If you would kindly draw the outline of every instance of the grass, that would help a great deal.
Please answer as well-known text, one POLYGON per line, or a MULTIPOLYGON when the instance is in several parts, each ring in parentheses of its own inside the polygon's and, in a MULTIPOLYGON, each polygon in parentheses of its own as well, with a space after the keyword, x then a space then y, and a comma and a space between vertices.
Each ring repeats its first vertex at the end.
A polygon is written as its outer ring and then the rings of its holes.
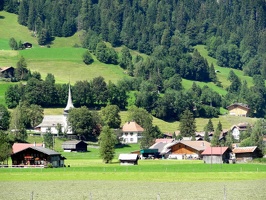
POLYGON ((217 61, 216 59, 209 56, 208 57, 208 52, 205 45, 198 45, 193 48, 195 48, 199 51, 202 56, 208 61, 209 65, 212 63, 213 63, 215 70, 219 70, 219 72, 217 74, 218 79, 222 84, 224 88, 227 88, 230 84, 230 83, 227 79, 228 75, 231 70, 233 70, 235 74, 239 77, 242 82, 245 80, 247 81, 248 87, 253 86, 252 77, 246 76, 244 76, 243 71, 229 68, 221 67, 217 65, 217 61))
POLYGON ((5 97, 5 93, 7 89, 10 85, 14 85, 12 83, 6 82, 0 82, 0 104, 2 104, 6 106, 5 97))

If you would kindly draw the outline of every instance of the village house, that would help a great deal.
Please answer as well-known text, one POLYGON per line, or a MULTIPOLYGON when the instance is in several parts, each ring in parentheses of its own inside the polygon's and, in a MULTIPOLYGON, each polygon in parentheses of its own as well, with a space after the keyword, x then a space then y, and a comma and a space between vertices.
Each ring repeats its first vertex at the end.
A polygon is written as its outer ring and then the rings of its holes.
POLYGON ((247 162, 251 161, 255 158, 257 158, 262 157, 262 153, 260 149, 259 150, 257 146, 250 146, 246 147, 237 147, 233 149, 233 153, 235 157, 237 163, 238 162, 247 162))
POLYGON ((25 49, 32 48, 32 44, 33 43, 25 42, 24 41, 23 46, 25 49))
POLYGON ((64 110, 62 115, 45 115, 41 123, 35 127, 35 131, 41 133, 41 134, 49 132, 55 135, 58 135, 61 131, 62 135, 64 133, 70 135, 72 135, 73 134, 72 129, 67 119, 68 115, 70 109, 74 108, 72 101, 70 86, 69 84, 68 100, 67 104, 64 110))
POLYGON ((22 167, 44 167, 49 166, 49 164, 54 167, 63 167, 64 165, 64 161, 66 158, 62 156, 61 155, 61 154, 53 150, 44 147, 34 143, 34 144, 13 143, 15 144, 12 147, 12 152, 11 157, 13 166, 22 167))
POLYGON ((62 143, 62 147, 65 152, 87 152, 87 148, 88 144, 85 142, 81 140, 72 140, 70 141, 66 141, 62 143))
POLYGON ((202 157, 203 157, 204 163, 211 164, 216 164, 229 163, 231 150, 227 147, 208 147, 201 153, 202 157))
POLYGON ((138 143, 138 141, 142 136, 142 134, 144 130, 141 126, 134 121, 130 121, 130 122, 125 123, 122 128, 122 136, 120 138, 122 141, 122 143, 138 143))
POLYGON ((180 141, 176 141, 172 143, 170 143, 167 147, 169 150, 164 156, 166 159, 168 154, 169 155, 168 158, 179 159, 200 159, 202 158, 201 154, 206 148, 210 147, 210 143, 206 141, 186 141, 182 140, 180 141))
POLYGON ((232 134, 234 138, 234 139, 239 140, 240 134, 242 131, 246 131, 249 125, 248 123, 240 123, 236 125, 233 125, 231 128, 231 130, 232 134))
POLYGON ((248 106, 248 105, 241 103, 235 103, 233 104, 228 106, 227 108, 229 112, 229 115, 236 116, 242 116, 247 117, 249 113, 250 109, 248 106))
POLYGON ((139 158, 138 154, 120 154, 118 159, 119 159, 121 165, 136 165, 138 164, 138 160, 139 158))
POLYGON ((10 66, 11 67, 0 67, 0 77, 3 78, 13 78, 14 76, 14 71, 15 71, 14 67, 10 66))

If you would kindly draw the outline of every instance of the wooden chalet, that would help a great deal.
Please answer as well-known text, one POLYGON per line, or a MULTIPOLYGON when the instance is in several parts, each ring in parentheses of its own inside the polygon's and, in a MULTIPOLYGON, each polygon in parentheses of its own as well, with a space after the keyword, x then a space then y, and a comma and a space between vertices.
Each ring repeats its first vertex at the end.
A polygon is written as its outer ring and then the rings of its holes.
POLYGON ((206 141, 182 141, 184 140, 175 142, 168 146, 169 149, 171 153, 168 158, 183 159, 198 159, 202 158, 201 154, 206 148, 210 147, 210 143, 206 141))
POLYGON ((11 67, 1 67, 0 70, 0 77, 5 78, 13 78, 14 76, 14 71, 15 71, 14 67, 10 66, 11 67))
POLYGON ((214 164, 229 163, 230 156, 231 150, 227 147, 207 147, 201 154, 203 158, 204 162, 205 163, 210 164, 214 164))
POLYGON ((244 117, 248 116, 250 109, 247 104, 239 103, 235 103, 233 104, 228 106, 227 108, 229 112, 230 115, 235 116, 244 116, 244 117))
POLYGON ((238 162, 248 162, 254 159, 255 158, 257 158, 262 157, 262 153, 260 149, 259 150, 257 146, 250 146, 246 147, 237 147, 233 149, 233 153, 235 157, 237 163, 238 162))
POLYGON ((73 140, 69 141, 65 141, 62 145, 62 149, 63 148, 65 152, 73 152, 71 151, 80 152, 87 152, 87 148, 88 144, 85 142, 81 140, 73 140))
POLYGON ((61 155, 61 154, 53 150, 45 148, 46 147, 29 144, 27 145, 18 145, 15 143, 12 148, 13 152, 11 156, 12 161, 12 165, 19 167, 30 167, 28 166, 35 167, 45 167, 49 165, 50 164, 54 167, 63 167, 64 165, 64 161, 66 158, 62 156, 61 155))
POLYGON ((138 154, 120 154, 118 159, 119 159, 121 165, 138 165, 138 161, 139 157, 138 154))

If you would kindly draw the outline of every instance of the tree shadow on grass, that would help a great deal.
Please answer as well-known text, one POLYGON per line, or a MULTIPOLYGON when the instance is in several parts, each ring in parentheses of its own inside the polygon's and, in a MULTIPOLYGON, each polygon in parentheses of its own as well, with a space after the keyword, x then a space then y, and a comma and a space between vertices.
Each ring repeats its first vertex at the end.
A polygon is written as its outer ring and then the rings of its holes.
POLYGON ((5 17, 0 15, 0 19, 5 19, 5 17))

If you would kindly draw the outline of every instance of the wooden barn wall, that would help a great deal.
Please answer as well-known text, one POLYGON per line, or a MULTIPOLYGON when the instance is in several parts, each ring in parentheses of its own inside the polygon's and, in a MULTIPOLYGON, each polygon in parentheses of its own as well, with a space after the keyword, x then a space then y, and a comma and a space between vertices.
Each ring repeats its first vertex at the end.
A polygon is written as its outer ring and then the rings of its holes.
POLYGON ((171 149, 173 154, 197 154, 200 153, 196 150, 190 147, 183 144, 178 144, 174 145, 171 149))

